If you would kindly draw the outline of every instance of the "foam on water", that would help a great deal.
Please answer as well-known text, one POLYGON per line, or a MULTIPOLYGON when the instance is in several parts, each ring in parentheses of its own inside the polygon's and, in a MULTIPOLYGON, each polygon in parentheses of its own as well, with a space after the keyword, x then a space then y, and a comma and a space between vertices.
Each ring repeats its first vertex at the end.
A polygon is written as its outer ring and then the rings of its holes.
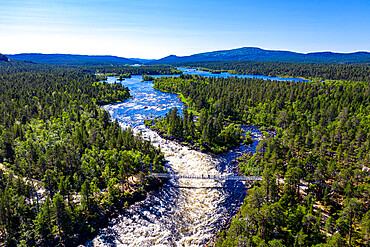
MULTIPOLYGON (((245 196, 246 192, 244 183, 236 181, 226 181, 179 179, 171 179, 164 187, 152 193, 144 200, 133 205, 126 210, 117 218, 113 219, 108 227, 100 231, 98 236, 85 246, 201 246, 206 244, 238 210, 245 196)), ((175 94, 163 93, 153 89, 153 83, 141 82, 142 76, 135 76, 122 82, 126 86, 128 86, 133 97, 122 103, 102 107, 111 113, 113 119, 118 119, 123 128, 131 127, 136 134, 141 131, 144 138, 152 141, 155 146, 160 147, 165 156, 167 163, 166 167, 169 171, 186 174, 202 175, 234 174, 233 166, 230 161, 236 158, 239 153, 250 151, 254 151, 257 144, 257 141, 251 146, 240 146, 224 154, 216 156, 207 154, 192 150, 187 147, 183 147, 175 142, 163 139, 155 132, 145 127, 142 121, 148 117, 164 116, 170 109, 176 107, 182 109, 183 105, 175 94)), ((255 138, 262 136, 257 127, 244 127, 250 130, 255 138)), ((112 84, 115 80, 110 77, 107 81, 112 84)))

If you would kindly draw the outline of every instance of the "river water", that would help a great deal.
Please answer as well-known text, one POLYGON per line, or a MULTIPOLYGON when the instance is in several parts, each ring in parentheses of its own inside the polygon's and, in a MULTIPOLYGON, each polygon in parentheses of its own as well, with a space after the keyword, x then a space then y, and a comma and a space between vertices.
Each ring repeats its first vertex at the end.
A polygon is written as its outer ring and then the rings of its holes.
MULTIPOLYGON (((151 193, 146 199, 131 206, 123 213, 111 221, 108 227, 101 230, 95 238, 85 246, 203 246, 208 243, 223 226, 227 223, 240 207, 246 194, 246 186, 243 182, 235 181, 222 181, 208 180, 172 179, 158 190, 151 193)), ((103 106, 105 110, 109 111, 113 119, 117 119, 123 128, 131 126, 137 134, 141 131, 144 138, 151 140, 155 146, 160 147, 165 156, 167 162, 166 169, 173 172, 187 174, 205 175, 234 174, 236 165, 231 161, 241 154, 250 151, 254 152, 261 134, 256 126, 242 126, 247 130, 251 131, 252 135, 256 140, 252 145, 248 146, 241 145, 221 155, 211 155, 192 150, 187 147, 183 147, 175 142, 166 140, 153 131, 145 127, 143 120, 152 117, 163 116, 172 108, 176 107, 182 109, 183 105, 175 94, 165 93, 153 89, 153 82, 142 82, 142 76, 133 76, 121 82, 130 89, 131 98, 122 103, 103 106)), ((186 74, 196 74, 204 76, 226 77, 231 75, 227 73, 215 74, 191 69, 179 68, 186 74)), ((234 75, 240 77, 259 77, 263 79, 269 79, 268 77, 262 76, 234 75)), ((113 83, 117 80, 113 77, 108 77, 108 83, 113 83)), ((300 79, 272 78, 278 80, 302 80, 300 79)))

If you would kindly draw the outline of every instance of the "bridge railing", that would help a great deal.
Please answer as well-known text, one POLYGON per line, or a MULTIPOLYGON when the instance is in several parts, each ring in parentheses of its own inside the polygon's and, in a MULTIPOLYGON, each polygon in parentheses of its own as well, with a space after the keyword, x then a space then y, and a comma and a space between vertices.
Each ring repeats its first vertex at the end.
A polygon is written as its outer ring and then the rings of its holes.
POLYGON ((149 177, 167 178, 172 179, 170 178, 187 179, 203 179, 224 180, 245 181, 253 181, 262 180, 262 177, 258 176, 247 176, 227 175, 200 175, 187 174, 169 173, 152 173, 149 177))

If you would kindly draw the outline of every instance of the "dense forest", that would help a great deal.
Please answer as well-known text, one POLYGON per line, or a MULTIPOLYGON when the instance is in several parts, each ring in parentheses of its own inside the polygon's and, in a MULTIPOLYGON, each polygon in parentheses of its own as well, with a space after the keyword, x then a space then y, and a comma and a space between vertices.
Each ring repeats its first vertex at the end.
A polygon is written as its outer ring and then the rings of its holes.
POLYGON ((253 142, 249 133, 242 134, 245 132, 239 126, 232 123, 225 125, 221 114, 216 117, 212 112, 208 113, 207 109, 202 109, 197 120, 195 120, 193 112, 188 112, 187 108, 184 109, 182 115, 180 115, 176 107, 162 118, 151 120, 146 120, 145 122, 147 126, 164 134, 168 138, 173 138, 195 149, 202 151, 208 151, 216 154, 224 152, 228 149, 239 144, 243 140, 244 143, 249 143, 253 142))
MULTIPOLYGON (((127 205, 137 197, 143 196, 148 186, 148 181, 143 178, 152 163, 154 171, 163 172, 164 157, 162 153, 139 135, 134 135, 131 129, 122 129, 117 121, 112 122, 109 113, 101 109, 99 105, 123 101, 130 96, 128 89, 120 84, 109 84, 99 81, 99 77, 95 76, 96 67, 82 67, 42 65, 17 61, 0 62, 0 246, 54 246, 58 244, 73 246, 91 236, 105 223, 118 206, 127 205)), ((117 66, 115 70, 110 72, 121 74, 136 73, 130 68, 117 66)), ((157 66, 154 70, 167 72, 167 68, 157 66)), ((153 73, 151 69, 146 70, 141 67, 140 72, 153 73)))
POLYGON ((116 65, 98 65, 94 66, 80 66, 77 68, 81 68, 87 71, 93 73, 99 73, 106 74, 106 73, 118 75, 122 74, 139 75, 170 75, 181 74, 182 72, 178 70, 174 67, 173 66, 161 65, 148 65, 136 66, 116 65))
POLYGON ((369 175, 370 123, 368 117, 370 113, 370 85, 366 82, 336 81, 283 82, 256 79, 224 78, 207 78, 198 76, 182 75, 176 78, 157 78, 154 82, 157 89, 169 92, 179 93, 192 111, 207 111, 214 120, 222 115, 223 121, 236 122, 276 128, 276 135, 270 136, 266 131, 257 148, 257 152, 252 156, 245 155, 239 158, 240 170, 246 175, 254 174, 259 170, 263 178, 249 193, 240 211, 233 220, 229 229, 220 233, 215 246, 351 246, 368 245, 370 236, 370 180, 369 175))
POLYGON ((265 62, 243 61, 211 61, 209 62, 195 62, 179 63, 175 65, 181 66, 201 68, 207 68, 214 72, 227 71, 232 74, 247 74, 256 75, 300 77, 308 79, 329 80, 363 81, 370 82, 370 64, 309 64, 299 63, 277 62, 265 62))
MULTIPOLYGON (((238 124, 253 124, 277 130, 274 136, 265 131, 254 155, 245 154, 237 159, 240 170, 244 175, 260 175, 264 178, 250 189, 241 209, 226 230, 219 232, 215 246, 368 246, 370 238, 370 164, 370 90, 368 65, 332 65, 243 62, 208 62, 188 66, 205 67, 216 73, 226 70, 236 73, 291 76, 332 80, 328 81, 317 80, 306 82, 282 82, 257 79, 213 78, 185 75, 169 78, 156 78, 153 83, 156 89, 179 94, 188 107, 181 114, 175 108, 162 118, 145 122, 148 126, 197 149, 219 153, 243 140, 250 142, 250 137, 242 132, 238 124)), ((143 197, 150 184, 144 177, 152 163, 155 172, 163 172, 164 157, 160 151, 130 129, 121 129, 117 121, 112 122, 108 113, 98 106, 105 104, 119 102, 130 97, 128 89, 120 84, 108 84, 104 82, 105 75, 115 75, 122 79, 138 74, 176 74, 181 72, 169 66, 85 66, 43 65, 27 62, 3 60, 0 64, 0 246, 53 246, 58 244, 74 246, 94 235, 97 231, 119 207, 126 206, 138 197, 143 197)))

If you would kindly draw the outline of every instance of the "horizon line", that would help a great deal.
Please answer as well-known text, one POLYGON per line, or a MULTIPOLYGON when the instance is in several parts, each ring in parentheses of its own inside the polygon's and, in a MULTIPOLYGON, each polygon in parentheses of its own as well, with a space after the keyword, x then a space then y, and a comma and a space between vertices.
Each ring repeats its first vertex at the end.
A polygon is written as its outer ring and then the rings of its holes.
POLYGON ((370 53, 370 50, 359 50, 347 52, 333 51, 329 50, 315 51, 303 52, 294 50, 282 49, 272 49, 264 48, 253 46, 244 46, 242 47, 230 48, 226 49, 214 50, 201 52, 197 53, 193 53, 189 55, 181 55, 171 54, 158 58, 142 58, 138 57, 132 58, 117 55, 109 54, 86 54, 64 53, 58 53, 60 52, 52 53, 32 52, 10 53, 0 53, 6 56, 7 55, 16 55, 29 54, 50 55, 65 55, 86 56, 97 56, 99 57, 108 56, 120 58, 131 59, 157 60, 160 59, 170 56, 185 57, 200 54, 215 52, 229 51, 234 50, 246 48, 254 48, 263 50, 268 51, 277 51, 290 52, 302 54, 306 54, 305 55, 313 53, 327 53, 325 52, 340 54, 348 54, 357 53, 361 52, 370 53))

